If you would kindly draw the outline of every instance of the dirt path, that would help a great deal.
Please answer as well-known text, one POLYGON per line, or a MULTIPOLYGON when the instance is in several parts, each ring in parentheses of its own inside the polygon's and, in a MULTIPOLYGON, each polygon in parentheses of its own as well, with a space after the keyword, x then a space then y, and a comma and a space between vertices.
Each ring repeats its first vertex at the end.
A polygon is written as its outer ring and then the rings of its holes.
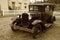
POLYGON ((38 38, 37 39, 33 39, 31 35, 31 34, 24 32, 19 32, 21 31, 17 32, 13 32, 10 27, 9 25, 11 22, 11 18, 10 17, 8 18, 0 18, 0 40, 60 40, 60 19, 57 19, 57 20, 54 25, 43 33, 39 34, 38 38))

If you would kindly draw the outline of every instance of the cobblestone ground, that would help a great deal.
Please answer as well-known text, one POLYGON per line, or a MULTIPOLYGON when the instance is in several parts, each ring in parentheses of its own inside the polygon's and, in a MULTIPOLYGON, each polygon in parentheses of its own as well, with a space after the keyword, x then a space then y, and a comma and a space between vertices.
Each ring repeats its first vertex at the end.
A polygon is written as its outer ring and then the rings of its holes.
POLYGON ((7 17, 9 18, 0 18, 0 40, 60 40, 60 19, 57 19, 51 28, 48 29, 42 33, 40 33, 38 37, 36 38, 38 39, 33 39, 31 35, 31 34, 24 32, 19 32, 21 31, 15 32, 14 33, 11 29, 9 24, 11 23, 11 17, 7 17))

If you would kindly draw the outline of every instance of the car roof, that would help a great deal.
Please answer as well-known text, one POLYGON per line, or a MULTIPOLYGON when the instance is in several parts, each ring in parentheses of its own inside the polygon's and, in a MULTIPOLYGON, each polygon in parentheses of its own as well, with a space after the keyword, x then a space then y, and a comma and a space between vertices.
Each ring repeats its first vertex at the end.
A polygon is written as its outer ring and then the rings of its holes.
POLYGON ((33 5, 37 6, 41 6, 40 5, 42 6, 47 5, 56 5, 52 3, 38 3, 40 4, 35 3, 34 4, 30 4, 30 6, 35 6, 33 5))

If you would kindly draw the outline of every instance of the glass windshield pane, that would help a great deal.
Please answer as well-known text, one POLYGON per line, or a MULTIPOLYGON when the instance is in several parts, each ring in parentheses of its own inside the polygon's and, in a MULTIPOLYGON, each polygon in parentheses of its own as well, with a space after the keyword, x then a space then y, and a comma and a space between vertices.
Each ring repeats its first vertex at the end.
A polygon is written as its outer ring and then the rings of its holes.
POLYGON ((34 10, 36 10, 37 12, 38 8, 37 6, 36 6, 34 6, 34 10))
POLYGON ((48 5, 45 9, 45 11, 49 11, 49 7, 48 5))
POLYGON ((38 6, 30 6, 30 11, 38 11, 38 6))
POLYGON ((30 6, 30 10, 33 10, 33 6, 30 6))
POLYGON ((46 6, 45 11, 46 12, 52 12, 52 8, 50 6, 46 6))

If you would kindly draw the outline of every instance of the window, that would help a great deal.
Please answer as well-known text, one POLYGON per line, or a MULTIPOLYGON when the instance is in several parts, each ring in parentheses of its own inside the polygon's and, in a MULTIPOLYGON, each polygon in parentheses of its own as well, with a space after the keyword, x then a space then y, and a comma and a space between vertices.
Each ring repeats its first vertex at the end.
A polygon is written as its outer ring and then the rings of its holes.
POLYGON ((27 8, 25 5, 25 10, 27 8))
POLYGON ((19 4, 21 4, 20 2, 19 4))
POLYGON ((16 9, 15 4, 15 2, 12 2, 12 10, 15 10, 16 9))
POLYGON ((49 11, 49 6, 46 6, 45 11, 49 11))
POLYGON ((38 6, 30 6, 30 10, 38 11, 38 6))
POLYGON ((33 10, 33 6, 30 6, 30 10, 33 10))
POLYGON ((36 6, 34 6, 34 10, 36 10, 37 12, 38 8, 37 6, 36 6))
POLYGON ((15 4, 15 2, 12 2, 12 4, 15 4))
POLYGON ((27 3, 24 3, 24 5, 27 5, 27 3))
POLYGON ((46 6, 45 11, 46 12, 52 12, 52 8, 50 6, 46 6))
POLYGON ((18 9, 19 10, 21 10, 21 4, 23 3, 19 2, 18 9))

